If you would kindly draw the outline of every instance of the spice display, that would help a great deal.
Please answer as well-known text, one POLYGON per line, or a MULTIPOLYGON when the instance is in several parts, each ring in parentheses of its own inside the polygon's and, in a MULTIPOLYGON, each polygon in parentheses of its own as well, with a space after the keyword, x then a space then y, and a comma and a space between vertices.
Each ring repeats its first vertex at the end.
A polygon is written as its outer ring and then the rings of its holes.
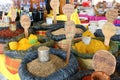
POLYGON ((95 38, 95 35, 90 31, 88 30, 86 31, 81 35, 84 36, 95 38))
POLYGON ((8 28, 7 28, 3 30, 0 30, 0 37, 7 38, 12 38, 16 36, 18 36, 18 35, 23 33, 23 29, 21 29, 17 28, 16 31, 12 32, 14 31, 12 31, 8 28))
POLYGON ((60 58, 54 55, 50 54, 50 61, 44 63, 40 62, 38 58, 27 64, 27 68, 30 73, 36 76, 41 77, 45 77, 53 73, 59 69, 65 66, 65 62, 60 58))
POLYGON ((89 45, 87 45, 83 42, 81 41, 77 43, 74 43, 76 44, 72 47, 75 49, 79 52, 82 53, 88 53, 86 54, 90 53, 94 53, 99 50, 103 50, 101 49, 106 50, 110 49, 109 48, 108 46, 105 46, 103 42, 98 40, 92 39, 89 45))
POLYGON ((22 38, 19 42, 13 41, 14 42, 9 42, 9 46, 11 50, 26 50, 33 46, 40 43, 38 42, 37 37, 37 36, 32 34, 31 33, 28 39, 26 38, 22 38))
MULTIPOLYGON (((52 34, 56 35, 60 35, 65 34, 65 30, 66 29, 63 28, 59 29, 55 31, 52 32, 52 34)), ((77 35, 79 33, 83 33, 83 30, 79 28, 77 28, 76 31, 77 35)))

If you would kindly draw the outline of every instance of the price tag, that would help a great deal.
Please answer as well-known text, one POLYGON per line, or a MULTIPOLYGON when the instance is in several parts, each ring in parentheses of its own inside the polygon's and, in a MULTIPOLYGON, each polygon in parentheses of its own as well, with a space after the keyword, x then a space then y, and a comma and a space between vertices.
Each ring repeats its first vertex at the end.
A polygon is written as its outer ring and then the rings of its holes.
POLYGON ((75 24, 73 21, 68 21, 66 22, 65 23, 65 30, 66 38, 69 44, 68 45, 67 55, 66 64, 70 63, 69 62, 70 54, 71 45, 71 42, 74 37, 76 31, 75 24))
POLYGON ((64 14, 67 15, 68 20, 70 20, 70 16, 73 14, 74 10, 74 5, 69 4, 65 4, 67 5, 64 5, 62 9, 64 14))
POLYGON ((66 34, 65 32, 66 36, 66 39, 73 39, 76 32, 76 30, 75 23, 72 21, 67 21, 65 24, 65 30, 66 34))
POLYGON ((24 29, 25 36, 28 37, 28 30, 31 24, 31 20, 30 20, 29 16, 25 15, 22 15, 20 19, 20 22, 22 26, 24 29))
POLYGON ((102 30, 103 35, 104 34, 105 39, 104 44, 107 46, 109 46, 110 39, 116 32, 116 28, 112 23, 108 22, 107 22, 103 25, 102 30))
POLYGON ((93 62, 93 67, 95 71, 100 71, 104 72, 108 75, 110 75, 114 73, 116 66, 116 60, 114 56, 108 51, 104 50, 100 50, 98 51, 94 54, 92 62, 93 62))
POLYGON ((118 10, 116 9, 111 9, 107 11, 106 15, 105 15, 108 21, 109 22, 113 23, 113 22, 118 16, 118 10))

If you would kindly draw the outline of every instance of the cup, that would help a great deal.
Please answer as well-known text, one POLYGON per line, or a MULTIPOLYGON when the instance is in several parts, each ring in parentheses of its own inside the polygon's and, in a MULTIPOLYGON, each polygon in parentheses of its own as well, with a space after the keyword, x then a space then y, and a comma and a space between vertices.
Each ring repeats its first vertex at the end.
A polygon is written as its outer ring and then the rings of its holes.
POLYGON ((45 46, 42 46, 38 48, 38 54, 40 63, 41 62, 48 62, 50 58, 49 57, 49 48, 45 46))
POLYGON ((50 25, 50 24, 54 23, 53 22, 51 17, 47 17, 46 19, 46 23, 50 25))
POLYGON ((91 41, 91 37, 87 37, 83 36, 82 39, 83 42, 87 45, 89 45, 91 41))

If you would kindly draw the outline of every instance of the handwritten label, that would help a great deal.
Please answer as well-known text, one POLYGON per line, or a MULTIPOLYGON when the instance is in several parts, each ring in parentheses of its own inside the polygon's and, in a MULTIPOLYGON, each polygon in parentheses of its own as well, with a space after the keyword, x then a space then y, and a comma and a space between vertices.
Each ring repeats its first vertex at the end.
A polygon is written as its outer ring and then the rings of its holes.
POLYGON ((66 37, 68 39, 73 39, 76 32, 76 30, 75 23, 72 21, 68 21, 65 23, 65 27, 66 37))
POLYGON ((50 5, 52 9, 58 9, 60 5, 60 4, 59 0, 51 0, 50 5))
POLYGON ((104 72, 109 75, 113 74, 115 70, 116 64, 116 60, 114 56, 109 52, 105 50, 101 50, 97 51, 93 57, 93 61, 92 59, 93 63, 93 67, 95 71, 100 71, 104 72))
POLYGON ((113 23, 113 22, 118 16, 118 10, 116 9, 111 9, 107 11, 106 16, 106 17, 108 21, 109 22, 113 23))

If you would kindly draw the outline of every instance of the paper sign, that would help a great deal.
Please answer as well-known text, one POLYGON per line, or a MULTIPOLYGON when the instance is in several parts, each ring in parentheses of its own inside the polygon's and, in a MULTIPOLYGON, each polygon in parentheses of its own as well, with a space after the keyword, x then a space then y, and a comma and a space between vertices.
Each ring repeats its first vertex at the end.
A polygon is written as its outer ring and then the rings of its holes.
POLYGON ((116 66, 116 60, 114 56, 108 51, 104 50, 100 50, 98 51, 94 54, 92 62, 93 62, 93 67, 95 71, 100 71, 104 72, 109 75, 113 74, 115 70, 116 66))
POLYGON ((113 22, 118 16, 118 10, 116 9, 111 9, 107 11, 106 15, 105 15, 108 21, 109 22, 113 23, 113 22))
POLYGON ((24 28, 25 36, 28 37, 28 30, 31 24, 31 20, 30 20, 29 16, 25 15, 22 15, 20 19, 20 22, 23 28, 24 28))
POLYGON ((116 28, 112 23, 108 22, 107 22, 103 25, 102 30, 103 35, 104 34, 105 39, 104 44, 107 46, 109 46, 110 39, 116 32, 116 28))
POLYGON ((64 14, 67 15, 68 20, 70 20, 70 16, 73 14, 74 10, 74 5, 69 4, 65 4, 67 5, 64 5, 62 9, 64 14))

